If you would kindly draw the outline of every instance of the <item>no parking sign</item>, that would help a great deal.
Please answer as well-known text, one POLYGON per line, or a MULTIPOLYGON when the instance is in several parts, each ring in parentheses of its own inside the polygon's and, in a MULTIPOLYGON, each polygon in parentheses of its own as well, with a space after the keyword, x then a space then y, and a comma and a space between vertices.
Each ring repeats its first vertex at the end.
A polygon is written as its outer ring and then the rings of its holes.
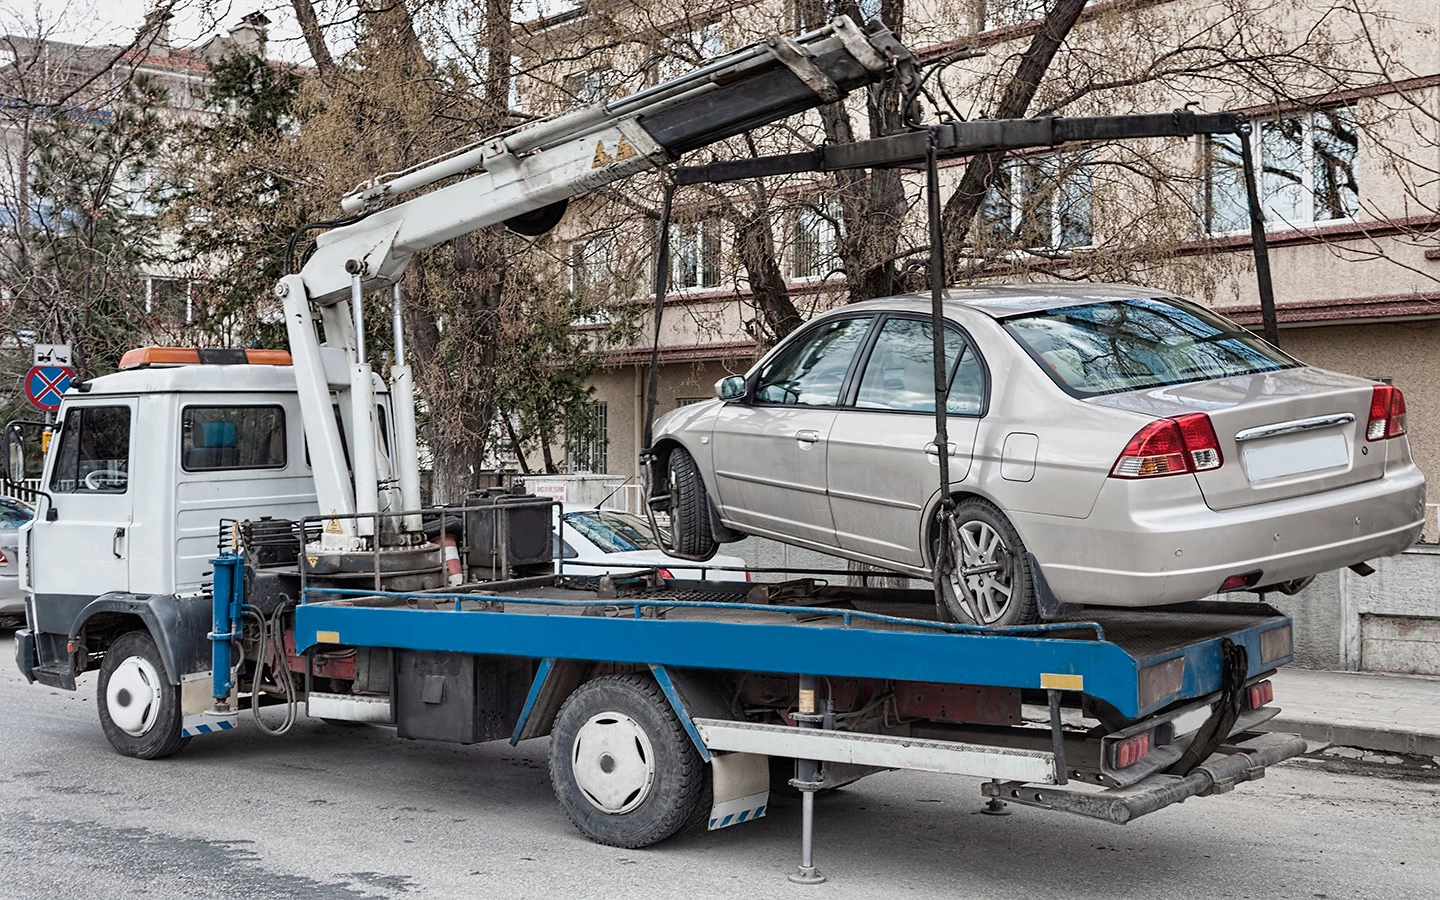
POLYGON ((63 394, 69 388, 75 372, 67 366, 34 366, 28 372, 24 381, 26 398, 36 408, 46 412, 56 412, 60 406, 63 394))

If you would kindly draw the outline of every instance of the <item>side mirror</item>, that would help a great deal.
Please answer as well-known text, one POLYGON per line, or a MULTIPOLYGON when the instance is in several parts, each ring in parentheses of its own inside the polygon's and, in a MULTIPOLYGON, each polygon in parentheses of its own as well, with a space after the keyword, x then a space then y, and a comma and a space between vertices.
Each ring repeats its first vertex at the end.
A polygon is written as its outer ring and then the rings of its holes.
POLYGON ((747 392, 747 385, 745 377, 741 375, 730 375, 716 382, 715 393, 718 399, 725 401, 737 400, 744 398, 747 392))
POLYGON ((48 426, 42 423, 19 421, 12 421, 6 426, 3 441, 3 451, 0 455, 0 466, 6 482, 12 484, 23 484, 27 479, 38 477, 39 464, 43 458, 48 426), (31 451, 32 446, 40 448, 38 453, 31 451))

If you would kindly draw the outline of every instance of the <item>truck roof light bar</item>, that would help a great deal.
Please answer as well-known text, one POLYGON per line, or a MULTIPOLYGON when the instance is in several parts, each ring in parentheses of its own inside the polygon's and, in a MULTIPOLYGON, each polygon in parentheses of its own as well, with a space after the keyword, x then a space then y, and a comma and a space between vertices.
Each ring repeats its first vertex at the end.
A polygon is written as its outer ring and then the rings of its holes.
POLYGON ((152 347, 130 349, 122 357, 118 368, 125 370, 139 369, 154 366, 205 365, 255 365, 288 366, 293 364, 289 352, 282 350, 207 348, 152 347))

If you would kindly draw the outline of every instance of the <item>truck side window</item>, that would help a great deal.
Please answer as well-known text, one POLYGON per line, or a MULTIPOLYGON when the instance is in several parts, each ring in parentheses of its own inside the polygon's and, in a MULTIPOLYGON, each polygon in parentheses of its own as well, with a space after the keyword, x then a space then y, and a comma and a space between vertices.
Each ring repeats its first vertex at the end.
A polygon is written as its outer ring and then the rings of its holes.
POLYGON ((182 411, 182 466, 187 471, 202 471, 268 468, 283 468, 286 464, 285 411, 279 406, 249 406, 241 407, 189 406, 182 411))
POLYGON ((56 493, 125 493, 128 487, 128 471, 130 440, 131 412, 127 406, 76 406, 67 411, 60 434, 60 445, 49 489, 56 493))

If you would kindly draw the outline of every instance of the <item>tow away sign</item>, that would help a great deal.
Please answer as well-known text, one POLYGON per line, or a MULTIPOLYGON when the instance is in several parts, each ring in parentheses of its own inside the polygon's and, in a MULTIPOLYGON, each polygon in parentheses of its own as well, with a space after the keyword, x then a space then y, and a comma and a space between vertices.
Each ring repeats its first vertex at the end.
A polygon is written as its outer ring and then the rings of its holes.
POLYGON ((26 374, 24 383, 26 399, 36 408, 46 412, 55 412, 60 408, 62 396, 69 387, 74 376, 74 371, 67 366, 37 366, 31 368, 26 374))

